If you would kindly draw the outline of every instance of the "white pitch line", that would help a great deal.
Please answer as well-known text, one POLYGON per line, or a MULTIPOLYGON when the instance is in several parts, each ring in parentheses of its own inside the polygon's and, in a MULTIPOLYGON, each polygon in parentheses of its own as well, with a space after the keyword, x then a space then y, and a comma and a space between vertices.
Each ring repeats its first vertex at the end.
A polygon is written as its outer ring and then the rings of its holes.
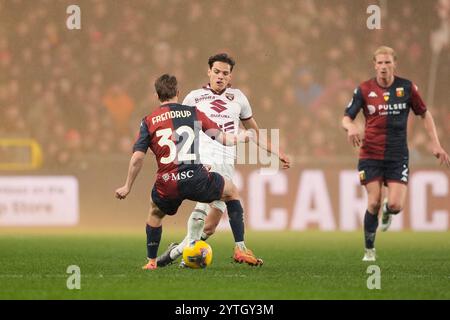
MULTIPOLYGON (((38 274, 0 274, 0 278, 53 278, 66 278, 70 276, 70 274, 63 275, 61 274, 42 274, 44 275, 38 274)), ((86 278, 100 278, 121 277, 125 277, 128 275, 124 274, 117 274, 105 275, 101 274, 97 275, 85 275, 81 274, 81 277, 86 278)))

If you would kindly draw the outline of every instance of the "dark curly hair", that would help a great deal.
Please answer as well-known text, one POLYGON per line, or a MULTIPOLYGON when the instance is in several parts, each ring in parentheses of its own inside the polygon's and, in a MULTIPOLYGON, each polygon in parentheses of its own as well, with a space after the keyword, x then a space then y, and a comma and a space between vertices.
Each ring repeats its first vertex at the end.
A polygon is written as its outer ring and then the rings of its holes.
POLYGON ((218 53, 218 54, 211 56, 208 60, 209 68, 211 69, 215 61, 216 62, 217 61, 226 63, 230 65, 230 71, 232 71, 234 66, 235 66, 235 62, 233 58, 231 57, 226 53, 218 53))

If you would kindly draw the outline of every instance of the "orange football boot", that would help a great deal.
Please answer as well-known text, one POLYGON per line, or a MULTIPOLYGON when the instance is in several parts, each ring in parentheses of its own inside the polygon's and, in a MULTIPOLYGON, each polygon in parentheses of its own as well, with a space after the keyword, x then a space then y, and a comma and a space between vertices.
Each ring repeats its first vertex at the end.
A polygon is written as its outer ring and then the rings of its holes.
POLYGON ((156 259, 149 259, 148 263, 141 268, 144 270, 153 270, 157 269, 157 264, 156 259))
POLYGON ((239 263, 243 263, 244 262, 252 266, 262 266, 263 264, 263 260, 259 258, 256 257, 250 249, 241 250, 237 245, 234 250, 234 254, 233 258, 235 262, 239 263))

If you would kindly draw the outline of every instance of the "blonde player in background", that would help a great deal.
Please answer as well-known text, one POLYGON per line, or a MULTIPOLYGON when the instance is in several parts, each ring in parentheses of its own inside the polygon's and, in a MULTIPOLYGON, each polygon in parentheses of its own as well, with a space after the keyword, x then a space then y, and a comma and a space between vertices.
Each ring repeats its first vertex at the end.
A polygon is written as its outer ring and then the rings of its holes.
POLYGON ((365 187, 368 197, 368 203, 364 219, 365 254, 362 261, 376 261, 375 239, 378 222, 378 214, 382 206, 381 231, 387 231, 392 221, 392 216, 398 214, 403 208, 406 195, 409 175, 409 154, 407 142, 407 119, 410 111, 421 118, 429 137, 430 148, 435 157, 443 164, 450 166, 450 161, 447 153, 441 146, 432 115, 421 98, 416 85, 409 80, 395 76, 396 60, 396 53, 391 47, 381 46, 374 52, 373 59, 376 76, 360 84, 354 92, 353 98, 347 107, 342 122, 342 126, 347 132, 348 141, 355 147, 360 147, 358 168, 361 185, 365 187), (354 120, 361 110, 366 118, 364 139, 362 139, 354 120), (383 183, 387 188, 387 196, 382 204, 382 191, 383 183))

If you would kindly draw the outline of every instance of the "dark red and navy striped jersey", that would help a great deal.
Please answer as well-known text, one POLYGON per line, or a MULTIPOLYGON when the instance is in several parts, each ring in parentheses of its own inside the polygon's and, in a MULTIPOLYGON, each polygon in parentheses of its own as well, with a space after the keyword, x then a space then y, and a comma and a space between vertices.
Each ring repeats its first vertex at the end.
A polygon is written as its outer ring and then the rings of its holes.
POLYGON ((365 132, 363 144, 360 150, 360 159, 396 160, 408 158, 407 135, 407 125, 410 109, 412 109, 415 115, 423 115, 427 110, 426 106, 418 92, 417 86, 408 80, 395 76, 394 81, 391 86, 385 88, 380 86, 374 78, 362 83, 355 91, 352 100, 347 107, 344 114, 354 120, 358 113, 362 110, 365 117, 365 132))
POLYGON ((166 191, 162 190, 158 190, 163 195, 173 195, 172 189, 176 188, 176 181, 182 178, 184 174, 190 170, 198 170, 202 165, 199 159, 198 149, 199 145, 199 131, 208 131, 210 136, 216 135, 220 130, 217 124, 211 120, 202 112, 195 107, 173 103, 162 105, 141 121, 139 133, 133 148, 133 152, 138 151, 147 152, 148 148, 152 150, 156 157, 158 167, 157 176, 157 186, 161 185, 158 181, 163 182, 168 182, 173 179, 174 185, 165 187, 166 191))

